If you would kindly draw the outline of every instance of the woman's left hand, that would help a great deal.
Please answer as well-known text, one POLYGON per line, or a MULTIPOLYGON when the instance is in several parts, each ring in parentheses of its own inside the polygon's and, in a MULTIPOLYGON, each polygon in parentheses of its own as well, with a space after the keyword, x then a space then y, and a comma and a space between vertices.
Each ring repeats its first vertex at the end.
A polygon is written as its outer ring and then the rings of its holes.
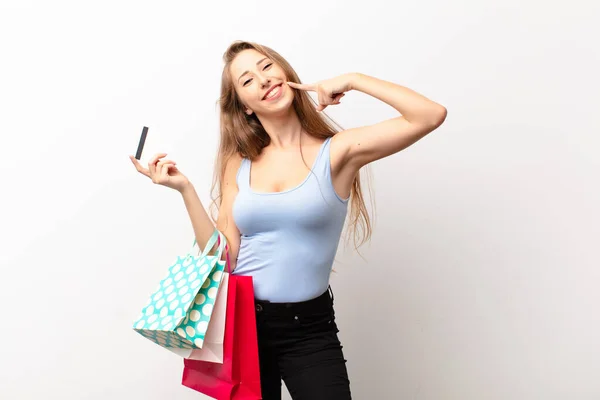
POLYGON ((323 111, 327 106, 340 104, 340 100, 345 94, 345 92, 352 90, 352 80, 350 74, 346 74, 312 84, 302 84, 291 82, 286 82, 290 87, 301 90, 317 92, 319 105, 315 108, 318 112, 323 111))

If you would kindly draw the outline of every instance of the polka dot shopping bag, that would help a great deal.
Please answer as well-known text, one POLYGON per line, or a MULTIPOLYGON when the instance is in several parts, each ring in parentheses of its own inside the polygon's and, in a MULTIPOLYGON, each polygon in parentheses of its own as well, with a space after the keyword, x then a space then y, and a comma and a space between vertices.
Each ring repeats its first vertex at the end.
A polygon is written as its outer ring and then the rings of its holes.
POLYGON ((174 263, 170 266, 166 275, 152 294, 133 325, 133 329, 143 336, 157 344, 178 354, 174 349, 198 349, 202 348, 209 324, 213 313, 213 309, 223 276, 225 261, 221 259, 226 244, 226 240, 223 234, 216 229, 200 256, 195 239, 192 251, 183 257, 178 256, 174 263), (207 255, 214 246, 219 238, 219 245, 215 255, 207 255))

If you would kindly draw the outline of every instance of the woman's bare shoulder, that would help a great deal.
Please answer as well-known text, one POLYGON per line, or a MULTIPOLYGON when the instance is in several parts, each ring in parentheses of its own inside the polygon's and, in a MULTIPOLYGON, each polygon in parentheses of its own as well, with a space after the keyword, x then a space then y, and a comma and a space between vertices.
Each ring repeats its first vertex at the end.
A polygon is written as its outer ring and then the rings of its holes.
POLYGON ((225 167, 224 176, 225 185, 231 183, 235 183, 238 171, 241 165, 243 158, 240 154, 236 152, 229 157, 225 162, 226 163, 225 167))

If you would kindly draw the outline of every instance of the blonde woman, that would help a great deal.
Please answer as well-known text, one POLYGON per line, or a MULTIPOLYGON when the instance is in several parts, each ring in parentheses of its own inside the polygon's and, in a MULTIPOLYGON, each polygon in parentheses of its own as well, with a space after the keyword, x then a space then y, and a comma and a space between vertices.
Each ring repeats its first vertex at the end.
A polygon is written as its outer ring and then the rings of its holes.
MULTIPOLYGON (((263 399, 281 399, 282 378, 294 400, 346 400, 351 398, 350 385, 335 318, 329 277, 345 220, 357 246, 369 239, 371 227, 362 193, 359 171, 371 162, 390 156, 411 145, 440 126, 446 118, 446 108, 408 88, 359 73, 349 73, 312 84, 301 84, 298 75, 286 60, 271 48, 251 42, 236 41, 225 51, 220 98, 220 144, 215 172, 215 203, 218 207, 216 226, 228 239, 232 273, 253 276, 263 399), (397 117, 368 126, 336 130, 321 113, 327 106, 338 105, 345 93, 353 90, 360 91, 394 107, 400 113, 397 117), (309 95, 312 91, 319 97, 316 106, 309 95)), ((164 153, 155 155, 146 169, 131 155, 135 168, 154 182, 176 190, 182 195, 199 246, 203 248, 216 227, 206 211, 191 183, 164 153)))

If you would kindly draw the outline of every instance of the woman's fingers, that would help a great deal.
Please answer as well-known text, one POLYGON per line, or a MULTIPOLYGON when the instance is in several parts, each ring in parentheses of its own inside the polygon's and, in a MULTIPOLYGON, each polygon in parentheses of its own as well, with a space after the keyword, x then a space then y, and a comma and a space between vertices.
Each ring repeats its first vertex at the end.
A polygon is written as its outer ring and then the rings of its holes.
POLYGON ((164 183, 168 180, 167 176, 163 173, 163 169, 167 166, 173 164, 169 163, 166 163, 160 162, 156 165, 156 169, 152 177, 152 182, 160 184, 164 183))
POLYGON ((317 84, 304 84, 296 83, 288 81, 287 84, 293 88, 308 91, 317 91, 317 84))
POLYGON ((323 111, 328 105, 335 105, 340 104, 340 102, 341 98, 345 96, 345 93, 341 93, 337 94, 333 97, 329 97, 329 95, 324 93, 320 90, 318 97, 318 105, 315 109, 319 112, 323 111))
POLYGON ((173 164, 165 163, 161 163, 160 166, 160 171, 159 178, 160 182, 166 182, 169 180, 168 173, 169 166, 173 164))
POLYGON ((148 163, 148 168, 150 172, 151 176, 155 176, 157 172, 156 169, 156 165, 159 160, 167 155, 166 153, 159 153, 152 157, 148 163))
POLYGON ((159 160, 167 155, 164 153, 158 153, 150 160, 148 164, 148 168, 144 168, 137 159, 133 156, 129 156, 137 171, 150 178, 157 184, 160 178, 162 165, 176 165, 177 163, 172 160, 159 160))
POLYGON ((157 167, 163 164, 171 164, 176 165, 177 163, 175 161, 171 160, 162 160, 157 163, 157 167))
POLYGON ((153 174, 153 179, 154 183, 164 183, 168 181, 168 171, 169 167, 174 166, 175 166, 176 163, 170 160, 166 160, 164 161, 160 161, 156 166, 156 171, 154 175, 153 174))
POLYGON ((321 91, 320 90, 318 98, 319 104, 323 106, 324 109, 329 103, 328 99, 326 95, 326 94, 321 91))
POLYGON ((132 162, 138 171, 151 179, 153 183, 162 185, 170 188, 177 189, 185 180, 185 176, 178 170, 176 161, 165 159, 166 153, 157 153, 148 163, 148 169, 144 168, 134 156, 129 156, 132 162))
POLYGON ((333 104, 340 104, 341 99, 345 94, 343 93, 341 94, 336 95, 333 101, 333 104))
POLYGON ((144 168, 135 157, 130 155, 130 159, 134 165, 137 171, 148 177, 150 177, 150 173, 148 169, 144 168))

